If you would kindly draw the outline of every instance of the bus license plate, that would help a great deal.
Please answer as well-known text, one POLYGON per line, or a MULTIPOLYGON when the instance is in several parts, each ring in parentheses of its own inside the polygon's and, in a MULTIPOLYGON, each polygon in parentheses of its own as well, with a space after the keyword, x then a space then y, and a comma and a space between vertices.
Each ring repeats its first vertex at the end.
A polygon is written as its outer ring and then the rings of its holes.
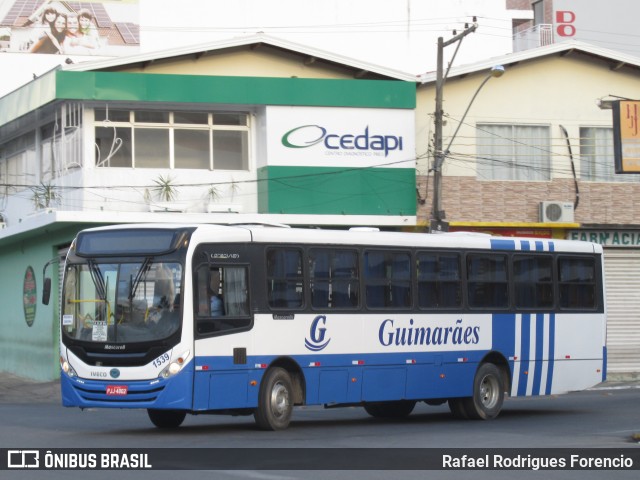
POLYGON ((124 385, 108 385, 106 389, 106 394, 110 396, 123 396, 127 395, 128 391, 128 386, 124 385))

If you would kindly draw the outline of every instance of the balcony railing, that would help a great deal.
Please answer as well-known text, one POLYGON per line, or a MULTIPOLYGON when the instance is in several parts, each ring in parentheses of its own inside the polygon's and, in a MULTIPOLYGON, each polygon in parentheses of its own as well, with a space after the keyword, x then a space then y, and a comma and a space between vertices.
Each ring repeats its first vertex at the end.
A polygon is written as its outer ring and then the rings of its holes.
POLYGON ((540 24, 519 32, 513 35, 513 50, 516 52, 547 45, 554 43, 553 28, 553 24, 540 24))

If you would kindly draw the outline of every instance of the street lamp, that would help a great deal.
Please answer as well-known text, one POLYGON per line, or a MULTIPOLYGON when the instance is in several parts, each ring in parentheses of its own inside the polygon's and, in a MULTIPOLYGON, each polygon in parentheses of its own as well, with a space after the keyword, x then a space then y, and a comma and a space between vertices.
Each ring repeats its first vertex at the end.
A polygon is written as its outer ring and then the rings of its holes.
POLYGON ((436 106, 435 121, 436 125, 435 134, 435 155, 433 171, 434 171, 434 186, 432 210, 432 215, 430 225, 430 232, 443 232, 448 230, 448 224, 444 219, 446 214, 442 209, 442 166, 447 155, 449 154, 450 148, 460 129, 472 105, 480 91, 491 78, 497 78, 503 75, 505 70, 502 65, 498 65, 491 68, 489 73, 480 84, 470 101, 456 129, 451 137, 446 149, 442 150, 442 118, 443 114, 442 109, 442 92, 445 78, 441 78, 436 81, 436 106))

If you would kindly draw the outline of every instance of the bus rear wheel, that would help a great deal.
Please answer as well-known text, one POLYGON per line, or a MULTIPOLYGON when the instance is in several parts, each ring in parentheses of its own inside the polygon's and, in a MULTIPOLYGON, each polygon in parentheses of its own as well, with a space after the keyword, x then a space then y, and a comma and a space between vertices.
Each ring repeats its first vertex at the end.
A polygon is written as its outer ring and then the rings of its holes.
POLYGON ((267 371, 261 383, 259 396, 258 407, 254 413, 254 417, 258 427, 264 430, 282 430, 288 427, 291 419, 293 408, 293 386, 291 378, 288 372, 284 369, 276 367, 267 371))
POLYGON ((417 403, 414 401, 403 400, 405 401, 393 401, 389 402, 365 404, 364 407, 365 411, 370 415, 377 418, 402 418, 410 415, 417 403))
POLYGON ((504 382, 502 374, 499 368, 495 365, 491 363, 485 363, 480 365, 475 375, 473 389, 473 396, 463 399, 463 404, 464 410, 470 419, 475 419, 487 420, 497 417, 501 410, 504 399, 504 382))
POLYGON ((178 428, 183 422, 186 416, 186 412, 177 410, 169 410, 147 409, 148 415, 151 421, 156 427, 169 429, 174 428, 178 428))

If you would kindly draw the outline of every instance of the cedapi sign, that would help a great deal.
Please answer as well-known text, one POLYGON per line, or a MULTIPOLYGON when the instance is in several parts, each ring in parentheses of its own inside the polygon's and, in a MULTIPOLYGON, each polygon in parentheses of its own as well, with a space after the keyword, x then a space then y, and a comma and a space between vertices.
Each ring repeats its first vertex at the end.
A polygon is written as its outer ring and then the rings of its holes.
POLYGON ((602 231, 598 230, 588 231, 579 231, 568 231, 567 238, 571 240, 587 241, 600 244, 604 246, 627 247, 640 247, 640 231, 634 230, 610 230, 602 231))
POLYGON ((288 148, 308 148, 321 144, 327 150, 339 151, 344 154, 371 155, 376 152, 384 152, 384 157, 388 156, 390 151, 403 150, 403 136, 370 134, 368 124, 363 131, 358 134, 341 132, 335 133, 330 132, 324 127, 320 125, 303 125, 286 132, 281 139, 282 144, 288 148))
POLYGON ((354 166, 358 167, 369 166, 409 168, 415 165, 415 119, 413 110, 356 108, 310 107, 267 107, 267 123, 268 165, 305 166, 354 166))

